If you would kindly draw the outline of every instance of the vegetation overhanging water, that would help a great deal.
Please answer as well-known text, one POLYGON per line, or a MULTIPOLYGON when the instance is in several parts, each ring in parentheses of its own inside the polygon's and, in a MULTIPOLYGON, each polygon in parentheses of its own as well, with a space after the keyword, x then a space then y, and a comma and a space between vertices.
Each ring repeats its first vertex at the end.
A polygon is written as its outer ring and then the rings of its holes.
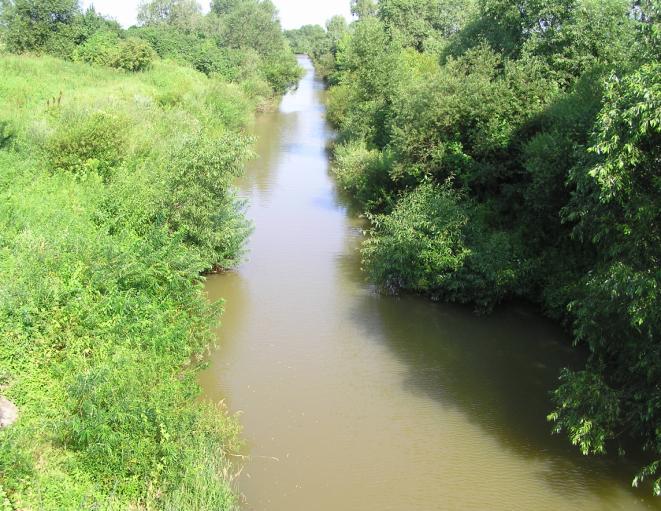
POLYGON ((658 0, 352 0, 352 23, 340 17, 283 34, 275 7, 269 0, 214 0, 205 14, 195 0, 149 0, 139 5, 138 24, 126 30, 75 0, 3 0, 0 13, 0 509, 233 509, 239 506, 232 459, 241 450, 240 423, 252 456, 241 483, 250 507, 287 508, 644 508, 659 505, 647 495, 661 492, 661 352, 658 299, 661 193, 658 171, 661 123, 659 8, 658 0), (198 400, 197 376, 223 304, 206 302, 202 276, 239 265, 252 227, 246 216, 245 193, 255 225, 248 263, 208 284, 229 300, 222 347, 204 381, 209 396, 220 392, 243 417, 228 417, 224 406, 198 400), (269 110, 302 76, 292 50, 309 54, 323 82, 314 78, 308 60, 300 88, 257 122, 258 146, 249 134, 254 112, 269 110), (522 298, 565 326, 569 337, 525 307, 502 307, 522 298), (357 221, 335 191, 335 182, 356 204, 368 223, 357 221), (324 106, 335 130, 330 178, 324 106), (260 155, 238 193, 234 185, 254 151, 260 155), (468 304, 485 317, 435 302, 468 304))

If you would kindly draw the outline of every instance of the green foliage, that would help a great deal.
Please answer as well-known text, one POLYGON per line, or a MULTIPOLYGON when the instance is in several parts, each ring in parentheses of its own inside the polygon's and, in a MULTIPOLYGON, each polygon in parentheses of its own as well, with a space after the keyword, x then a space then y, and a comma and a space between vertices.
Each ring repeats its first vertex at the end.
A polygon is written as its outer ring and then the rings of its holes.
POLYGON ((432 292, 442 287, 448 278, 463 265, 470 252, 465 245, 463 230, 468 221, 468 216, 458 203, 458 198, 449 186, 439 187, 429 184, 423 184, 400 201, 392 214, 372 216, 373 229, 363 247, 362 254, 369 276, 390 290, 404 289, 416 292, 432 292))
POLYGON ((333 171, 339 185, 364 205, 367 210, 376 210, 383 209, 390 201, 388 193, 390 177, 389 173, 391 164, 389 155, 376 150, 369 150, 363 142, 353 142, 338 146, 335 150, 335 156, 333 171))
POLYGON ((488 312, 506 296, 513 296, 521 279, 521 271, 516 260, 516 250, 506 233, 490 232, 475 205, 464 202, 449 184, 439 185, 424 183, 398 201, 393 213, 369 216, 373 227, 362 251, 364 265, 370 278, 392 292, 399 290, 428 294, 434 298, 461 303, 473 303, 479 312, 488 312))
POLYGON ((58 128, 48 141, 46 147, 46 152, 50 168, 56 172, 68 172, 83 176, 90 172, 96 172, 104 178, 109 178, 114 168, 121 164, 123 157, 123 149, 125 145, 125 140, 122 120, 116 116, 102 111, 83 117, 64 116, 58 128))
POLYGON ((242 202, 231 193, 231 182, 242 172, 242 164, 250 154, 249 149, 250 140, 229 133, 211 138, 204 134, 186 142, 171 158, 167 165, 167 175, 169 179, 168 207, 168 220, 173 230, 182 236, 184 242, 196 247, 208 261, 213 261, 216 268, 228 268, 236 264, 242 252, 243 243, 250 230, 250 226, 242 215, 242 202))
POLYGON ((149 44, 143 40, 129 37, 120 44, 117 59, 113 66, 132 72, 144 71, 150 67, 155 57, 155 53, 149 44))
POLYGON ((212 2, 211 11, 208 21, 218 45, 222 48, 246 51, 255 51, 262 61, 261 69, 264 77, 278 94, 285 92, 299 81, 302 73, 282 31, 275 6, 270 0, 240 0, 229 2, 212 2))
POLYGON ((377 9, 377 3, 373 0, 351 0, 351 11, 353 15, 362 20, 369 17, 375 16, 377 9))
POLYGON ((314 64, 318 75, 328 82, 332 82, 336 64, 335 59, 339 46, 350 30, 344 17, 337 15, 327 21, 325 29, 318 25, 307 25, 295 30, 286 31, 285 33, 290 45, 296 53, 305 53, 310 57, 314 64))
POLYGON ((340 135, 346 138, 361 138, 367 141, 369 145, 384 147, 387 143, 390 121, 388 114, 388 107, 400 83, 406 79, 400 54, 396 50, 396 46, 385 33, 382 22, 372 16, 357 24, 353 35, 346 46, 342 46, 336 58, 338 68, 355 70, 350 76, 338 76, 339 83, 351 81, 351 85, 348 89, 352 108, 346 110, 347 115, 340 123, 340 135))
POLYGON ((18 53, 29 52, 43 52, 57 50, 64 51, 63 55, 69 55, 75 44, 74 40, 78 33, 76 21, 81 13, 78 0, 4 0, 2 11, 2 24, 6 26, 5 40, 9 51, 18 53))
POLYGON ((324 45, 327 37, 325 29, 319 25, 305 25, 298 29, 285 31, 285 35, 293 51, 298 54, 306 54, 310 55, 316 49, 324 45))
POLYGON ((220 8, 217 2, 212 2, 212 13, 216 14, 221 46, 230 48, 243 49, 250 48, 255 50, 262 56, 269 56, 281 52, 285 43, 285 39, 281 29, 274 4, 269 0, 241 0, 220 8))
POLYGON ((189 31, 195 29, 200 25, 202 17, 200 4, 195 0, 149 0, 141 3, 139 7, 137 19, 140 24, 145 25, 154 25, 165 24, 173 26, 179 29, 189 31))
POLYGON ((160 13, 157 21, 146 22, 145 26, 129 31, 136 36, 148 40, 161 58, 173 59, 190 65, 209 76, 214 75, 233 82, 256 82, 264 79, 270 84, 272 91, 262 96, 284 93, 300 79, 301 70, 282 32, 275 8, 271 3, 254 0, 244 0, 213 7, 212 12, 197 23, 194 30, 182 30, 177 22, 169 19, 172 9, 163 7, 160 2, 147 4, 160 13))
MULTIPOLYGON (((658 172, 659 152, 661 137, 661 85, 658 62, 645 65, 620 79, 613 75, 606 85, 603 107, 597 119, 591 152, 595 158, 586 158, 593 165, 576 166, 569 175, 578 190, 564 211, 565 219, 574 223, 574 236, 595 246, 598 255, 591 273, 581 281, 582 292, 571 302, 576 340, 588 344, 591 354, 585 377, 601 379, 602 392, 615 401, 618 414, 608 414, 606 407, 584 408, 584 400, 580 398, 581 385, 571 384, 578 376, 567 374, 568 384, 560 389, 556 397, 559 407, 554 416, 560 428, 572 432, 581 422, 597 423, 598 437, 579 441, 583 449, 598 452, 606 448, 606 440, 615 438, 621 429, 629 430, 642 441, 642 447, 658 460, 661 455, 661 403, 659 392, 661 349, 658 339, 661 321, 658 293, 661 252, 661 183, 658 172)), ((655 477, 657 491, 660 479, 657 472, 658 461, 638 476, 655 477)))
POLYGON ((302 75, 302 68, 299 67, 296 59, 292 52, 287 50, 265 60, 263 67, 263 72, 266 79, 273 88, 277 94, 284 94, 291 88, 292 84, 298 83, 302 75))
POLYGON ((380 17, 393 37, 399 38, 404 46, 412 47, 421 51, 433 46, 434 42, 452 36, 463 26, 473 13, 475 9, 474 2, 470 1, 459 2, 452 0, 380 0, 378 7, 380 17))
POLYGON ((142 39, 131 37, 122 40, 116 32, 99 31, 89 38, 86 42, 75 49, 73 55, 73 59, 93 64, 117 68, 132 72, 144 71, 150 67, 156 55, 149 43, 142 39))
POLYGON ((102 66, 115 67, 118 59, 120 39, 117 33, 109 31, 99 31, 92 35, 86 42, 75 49, 73 55, 74 60, 102 66))

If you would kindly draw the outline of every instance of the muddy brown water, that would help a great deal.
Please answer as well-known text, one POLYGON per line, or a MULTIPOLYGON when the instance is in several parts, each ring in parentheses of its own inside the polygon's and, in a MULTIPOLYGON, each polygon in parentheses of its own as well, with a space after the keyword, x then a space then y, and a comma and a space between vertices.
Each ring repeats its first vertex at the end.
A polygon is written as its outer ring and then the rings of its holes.
POLYGON ((307 72, 298 89, 285 97, 278 111, 261 115, 255 125, 259 158, 250 165, 239 186, 250 204, 248 213, 255 225, 246 262, 234 273, 211 277, 206 287, 211 299, 226 298, 226 312, 219 332, 219 345, 200 381, 208 399, 225 400, 232 412, 239 412, 250 458, 238 483, 248 510, 287 511, 390 510, 626 510, 659 509, 659 502, 629 485, 634 468, 611 458, 585 459, 562 437, 552 437, 545 418, 551 406, 547 395, 557 381, 558 368, 576 363, 562 330, 527 307, 509 306, 488 317, 477 317, 467 309, 435 303, 413 297, 398 298, 381 296, 365 283, 356 251, 362 235, 361 223, 342 202, 328 173, 327 145, 333 134, 324 120, 323 87, 306 58, 300 59, 307 72))

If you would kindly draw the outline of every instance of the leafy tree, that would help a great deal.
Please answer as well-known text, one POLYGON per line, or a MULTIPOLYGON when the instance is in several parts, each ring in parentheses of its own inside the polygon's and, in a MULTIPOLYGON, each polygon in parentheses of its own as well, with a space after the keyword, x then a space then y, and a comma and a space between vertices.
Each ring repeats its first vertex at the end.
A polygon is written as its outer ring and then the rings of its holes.
POLYGON ((78 35, 76 22, 81 13, 78 0, 2 0, 2 24, 6 27, 5 42, 9 51, 18 53, 29 52, 44 52, 57 48, 64 51, 67 56, 73 49, 74 41, 78 35))
POLYGON ((349 89, 354 108, 342 122, 341 128, 345 137, 363 138, 369 145, 384 147, 387 143, 389 132, 388 108, 398 83, 404 79, 400 56, 395 43, 385 33, 382 21, 370 16, 356 25, 353 36, 337 55, 337 67, 348 71, 337 80, 347 83, 351 82, 349 89))
POLYGON ((199 24, 201 16, 201 7, 196 0, 149 0, 141 3, 139 7, 137 19, 140 24, 148 26, 148 25, 169 24, 182 29, 190 30, 199 24))
POLYGON ((326 25, 326 30, 331 47, 331 51, 335 54, 337 50, 337 46, 349 30, 346 19, 342 16, 336 15, 329 19, 326 25))
POLYGON ((223 15, 228 14, 232 11, 236 9, 244 0, 212 0, 211 5, 211 11, 218 15, 223 15))
POLYGON ((378 7, 378 15, 384 22, 387 28, 396 35, 403 38, 403 44, 421 50, 430 45, 432 40, 443 40, 458 32, 472 13, 474 9, 474 2, 470 1, 462 2, 457 2, 453 0, 380 0, 378 7))
POLYGON ((274 4, 269 0, 241 0, 234 2, 221 2, 213 6, 211 11, 217 14, 219 43, 225 47, 245 49, 249 48, 257 51, 261 56, 270 56, 282 52, 285 41, 277 14, 277 10, 274 4))
POLYGON ((469 219, 454 191, 448 185, 441 188, 428 184, 423 184, 398 204, 392 214, 372 217, 373 230, 363 247, 362 254, 370 277, 392 291, 403 289, 420 292, 438 288, 460 268, 470 253, 465 244, 463 230, 469 219))
MULTIPOLYGON (((585 454, 606 451, 608 441, 624 433, 641 440, 643 449, 658 460, 641 471, 636 481, 657 474, 661 452, 661 365, 661 347, 658 336, 661 326, 660 304, 657 286, 661 275, 661 182, 658 175, 661 135, 661 65, 651 62, 625 77, 613 76, 606 87, 604 106, 598 117, 593 145, 590 149, 595 161, 592 165, 578 166, 569 174, 578 191, 564 212, 567 221, 576 222, 573 235, 595 245, 599 257, 594 269, 582 282, 583 291, 569 304, 575 318, 574 329, 577 341, 587 344, 590 350, 590 359, 586 370, 578 372, 565 372, 562 385, 555 394, 559 406, 552 416, 558 431, 565 430, 585 454)), ((655 491, 661 493, 661 480, 657 475, 655 491)))
POLYGON ((311 54, 315 50, 319 51, 324 49, 326 45, 327 35, 323 27, 319 25, 305 25, 298 29, 290 30, 285 32, 285 35, 292 49, 296 53, 302 53, 311 54))
POLYGON ((250 225, 243 216, 241 202, 231 192, 232 180, 242 172, 243 164, 249 155, 249 140, 227 132, 220 138, 209 138, 196 137, 189 140, 179 149, 173 153, 168 164, 168 220, 172 229, 183 237, 185 242, 201 251, 206 261, 213 261, 214 268, 227 268, 233 266, 241 255, 244 242, 250 231, 250 225))
POLYGON ((369 18, 367 17, 375 16, 377 12, 377 3, 373 0, 351 0, 351 13, 359 19, 369 18))

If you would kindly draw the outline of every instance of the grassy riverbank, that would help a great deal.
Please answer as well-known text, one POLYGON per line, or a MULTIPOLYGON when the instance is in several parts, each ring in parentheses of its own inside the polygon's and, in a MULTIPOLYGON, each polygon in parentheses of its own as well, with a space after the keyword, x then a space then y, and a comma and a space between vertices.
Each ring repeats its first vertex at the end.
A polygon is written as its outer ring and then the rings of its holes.
POLYGON ((226 454, 236 447, 238 426, 215 407, 195 404, 194 360, 211 342, 210 328, 219 310, 208 306, 202 294, 199 273, 217 263, 230 266, 237 257, 248 227, 228 185, 249 152, 250 139, 240 133, 258 99, 247 96, 239 86, 217 83, 195 71, 159 62, 149 72, 136 75, 43 57, 3 56, 0 60, 2 119, 5 140, 0 155, 0 217, 1 233, 0 294, 0 355, 3 391, 19 408, 22 416, 16 425, 1 433, 0 482, 16 509, 69 509, 101 502, 104 509, 125 508, 129 504, 172 509, 225 509, 233 504, 226 454), (222 180, 217 191, 208 187, 209 178, 222 180), (211 210, 217 199, 220 211, 211 210))
MULTIPOLYGON (((250 229, 231 184, 252 152, 252 139, 244 133, 256 110, 263 109, 296 80, 299 72, 274 18, 268 18, 273 36, 270 48, 251 49, 251 40, 232 41, 213 36, 210 27, 222 26, 235 12, 192 13, 187 20, 198 24, 196 31, 177 25, 174 20, 144 20, 144 27, 127 32, 89 11, 84 15, 72 1, 67 15, 50 12, 46 3, 35 3, 46 12, 25 29, 24 2, 4 4, 0 35, 10 53, 0 53, 0 393, 19 407, 19 422, 0 431, 0 510, 131 509, 233 509, 236 503, 229 457, 239 446, 238 423, 219 406, 198 403, 197 363, 213 340, 211 327, 217 322, 222 304, 209 305, 204 297, 201 274, 210 269, 232 267, 240 257, 250 229)), ((259 2, 238 2, 235 9, 263 9, 259 2)))

